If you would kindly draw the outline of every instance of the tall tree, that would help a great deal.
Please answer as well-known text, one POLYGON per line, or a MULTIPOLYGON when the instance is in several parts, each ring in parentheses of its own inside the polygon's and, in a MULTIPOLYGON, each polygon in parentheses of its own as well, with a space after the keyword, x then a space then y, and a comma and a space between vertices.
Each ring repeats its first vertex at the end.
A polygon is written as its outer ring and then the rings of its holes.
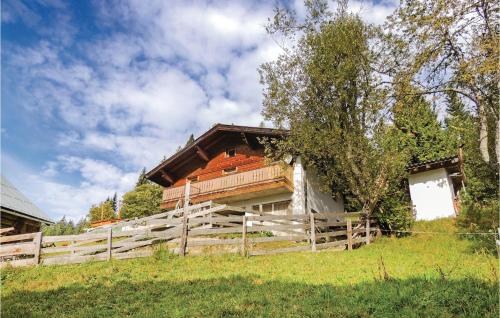
POLYGON ((419 94, 433 95, 441 99, 445 98, 447 93, 453 92, 468 105, 472 106, 479 124, 479 132, 477 146, 484 162, 494 165, 500 163, 500 126, 498 105, 500 74, 498 66, 500 33, 495 30, 499 16, 499 2, 492 0, 425 0, 421 1, 403 0, 398 8, 390 18, 386 28, 391 31, 388 37, 390 45, 383 63, 380 67, 398 83, 411 83, 419 88, 419 94))
POLYGON ((184 148, 189 146, 190 145, 194 143, 195 139, 193 134, 190 134, 190 135, 184 147, 184 148))
POLYGON ((146 169, 144 166, 139 175, 138 180, 136 183, 136 187, 141 186, 139 185, 149 184, 150 182, 146 177, 146 169))
POLYGON ((293 153, 301 156, 310 168, 320 172, 325 188, 334 189, 348 195, 352 205, 371 213, 387 191, 390 182, 403 173, 408 154, 404 151, 400 152, 393 148, 382 136, 390 130, 383 116, 388 110, 384 91, 373 69, 375 56, 370 43, 376 36, 375 28, 366 25, 357 15, 348 14, 346 2, 340 2, 338 11, 334 14, 329 11, 325 1, 306 1, 307 15, 304 23, 299 23, 295 15, 286 9, 278 8, 267 29, 273 36, 282 35, 294 44, 285 48, 285 54, 280 55, 276 61, 264 64, 260 67, 261 81, 265 86, 263 115, 267 119, 273 121, 276 126, 290 128, 290 133, 287 138, 272 145, 277 156, 293 153))
POLYGON ((112 206, 114 211, 117 212, 117 203, 118 205, 117 198, 117 193, 115 192, 111 200, 112 206))
POLYGON ((48 236, 57 235, 63 235, 78 234, 83 233, 87 225, 85 218, 83 218, 75 225, 73 221, 71 220, 68 221, 64 215, 59 221, 54 224, 50 225, 42 225, 42 231, 44 235, 50 235, 48 236))
POLYGON ((112 204, 110 200, 106 200, 97 205, 93 205, 90 209, 89 212, 89 220, 92 222, 108 220, 112 219, 116 217, 115 211, 113 209, 112 204))
POLYGON ((416 94, 412 95, 400 94, 397 97, 392 110, 394 126, 398 127, 400 144, 398 149, 402 150, 405 149, 410 152, 411 162, 418 162, 440 158, 445 156, 456 155, 458 150, 458 145, 451 143, 445 130, 442 126, 437 117, 437 113, 433 110, 431 104, 421 95, 416 94))
POLYGON ((123 218, 142 217, 152 215, 160 212, 160 205, 162 198, 163 189, 161 186, 154 184, 144 184, 136 187, 135 189, 124 194, 121 210, 121 217, 123 218))

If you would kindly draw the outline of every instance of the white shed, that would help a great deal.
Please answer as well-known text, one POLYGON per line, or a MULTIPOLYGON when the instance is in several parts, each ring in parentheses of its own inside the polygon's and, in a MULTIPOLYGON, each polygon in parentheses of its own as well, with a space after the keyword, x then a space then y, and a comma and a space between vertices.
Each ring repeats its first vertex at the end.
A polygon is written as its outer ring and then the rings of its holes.
POLYGON ((410 194, 417 220, 430 220, 443 217, 457 216, 458 210, 458 192, 463 186, 463 178, 462 161, 459 156, 453 156, 430 161, 422 162, 410 165, 408 168, 410 172, 409 181, 409 186, 410 194))

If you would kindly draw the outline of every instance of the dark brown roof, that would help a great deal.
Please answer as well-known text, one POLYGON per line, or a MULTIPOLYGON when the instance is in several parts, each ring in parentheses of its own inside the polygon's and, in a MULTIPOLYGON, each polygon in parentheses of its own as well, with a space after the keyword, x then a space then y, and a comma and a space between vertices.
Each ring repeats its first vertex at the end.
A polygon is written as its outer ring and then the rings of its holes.
POLYGON ((162 171, 168 171, 171 166, 180 161, 187 160, 187 158, 192 157, 200 147, 203 149, 215 141, 221 133, 239 133, 270 137, 281 137, 289 133, 287 130, 257 127, 243 126, 221 124, 217 124, 214 126, 199 137, 190 145, 179 151, 155 167, 145 175, 150 180, 161 185, 166 186, 170 185, 162 178, 162 171))
POLYGON ((411 173, 421 172, 435 169, 442 168, 457 167, 461 165, 461 160, 459 156, 450 156, 448 157, 444 157, 411 164, 407 165, 407 170, 411 173))

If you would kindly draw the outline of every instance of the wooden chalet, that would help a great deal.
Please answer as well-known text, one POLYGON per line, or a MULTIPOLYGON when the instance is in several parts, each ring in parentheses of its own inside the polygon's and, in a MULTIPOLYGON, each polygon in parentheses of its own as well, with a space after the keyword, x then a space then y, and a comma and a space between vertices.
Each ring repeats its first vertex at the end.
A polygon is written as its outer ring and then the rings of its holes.
POLYGON ((307 179, 305 171, 300 162, 300 158, 294 158, 288 163, 268 163, 265 157, 264 146, 258 141, 262 138, 284 138, 289 132, 285 130, 231 125, 217 124, 198 138, 191 144, 169 158, 146 174, 148 179, 165 187, 161 207, 165 209, 171 209, 181 205, 184 194, 184 185, 190 180, 190 200, 193 204, 208 201, 219 203, 230 203, 234 206, 239 206, 252 210, 279 213, 304 213, 308 209, 319 211, 327 209, 331 211, 343 211, 343 203, 334 201, 331 196, 317 192, 317 187, 306 189, 315 178, 312 171, 307 179))
POLYGON ((30 233, 40 231, 41 224, 53 224, 54 222, 41 210, 35 205, 24 195, 17 189, 2 175, 1 180, 1 203, 0 215, 2 232, 8 235, 17 234, 30 233))

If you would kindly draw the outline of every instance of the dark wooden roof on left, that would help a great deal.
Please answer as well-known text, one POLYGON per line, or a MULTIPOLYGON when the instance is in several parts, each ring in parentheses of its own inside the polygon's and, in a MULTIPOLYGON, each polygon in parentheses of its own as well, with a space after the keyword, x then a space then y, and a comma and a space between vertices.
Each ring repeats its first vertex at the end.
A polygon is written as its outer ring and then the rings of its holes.
POLYGON ((255 136, 277 138, 283 137, 288 134, 287 130, 256 127, 219 124, 217 124, 199 137, 191 144, 173 155, 158 165, 146 174, 147 178, 152 181, 163 186, 168 186, 173 182, 168 180, 169 177, 168 173, 170 169, 178 163, 189 159, 198 156, 202 157, 206 156, 205 150, 215 145, 222 135, 232 133, 237 133, 241 134, 242 139, 248 142, 250 138, 246 136, 255 136))

